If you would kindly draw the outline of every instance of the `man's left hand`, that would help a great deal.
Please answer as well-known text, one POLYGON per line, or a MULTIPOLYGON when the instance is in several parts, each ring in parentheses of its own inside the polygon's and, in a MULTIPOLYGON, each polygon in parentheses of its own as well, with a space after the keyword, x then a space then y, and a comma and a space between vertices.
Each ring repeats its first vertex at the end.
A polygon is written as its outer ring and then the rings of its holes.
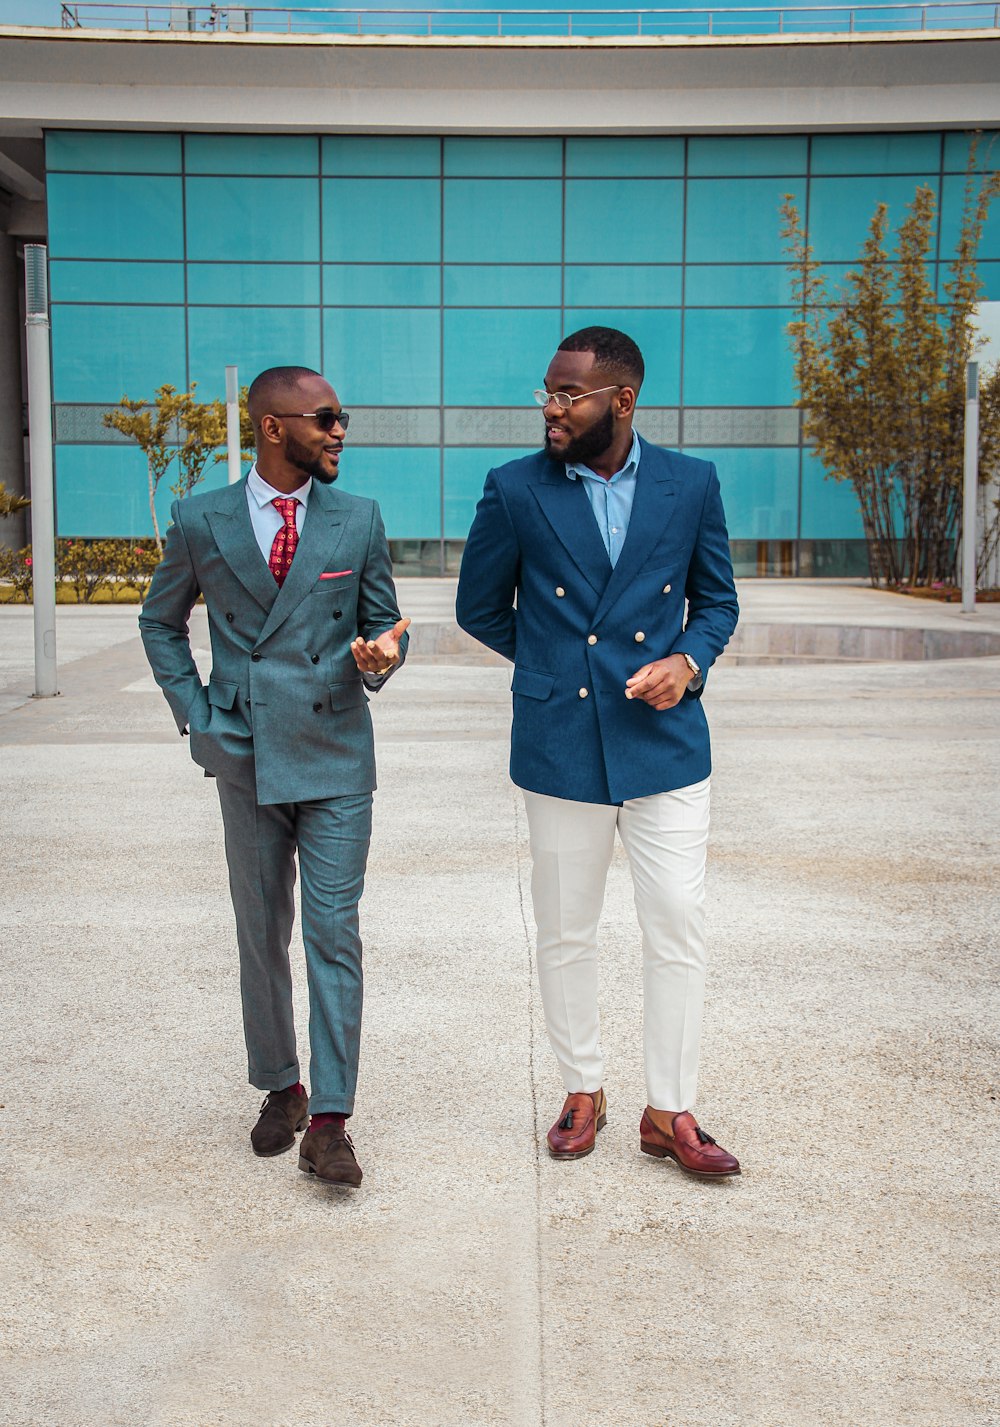
POLYGON ((625 698, 645 701, 658 711, 669 709, 679 703, 688 685, 694 676, 683 654, 675 654, 642 666, 626 683, 625 698))
POLYGON ((403 618, 398 621, 392 629, 379 636, 373 641, 367 641, 360 635, 351 643, 351 651, 358 669, 363 673, 375 675, 385 675, 400 661, 399 640, 411 622, 409 618, 403 618))

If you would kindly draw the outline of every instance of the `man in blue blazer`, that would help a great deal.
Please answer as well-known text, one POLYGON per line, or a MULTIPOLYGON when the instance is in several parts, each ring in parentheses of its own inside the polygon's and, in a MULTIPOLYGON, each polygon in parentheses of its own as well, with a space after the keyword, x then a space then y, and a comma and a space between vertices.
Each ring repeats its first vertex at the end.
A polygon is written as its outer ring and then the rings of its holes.
POLYGON ((156 571, 139 621, 147 657, 196 762, 217 779, 239 948, 243 1013, 250 1082, 267 1093, 250 1141, 257 1155, 276 1155, 294 1146, 296 1132, 309 1126, 300 1146, 299 1167, 325 1181, 355 1187, 363 1178, 345 1122, 354 1110, 362 1003, 362 972, 358 912, 369 844, 375 771, 372 729, 365 690, 377 691, 405 656, 407 621, 399 617, 385 533, 376 501, 334 490, 349 417, 326 380, 311 369, 280 366, 261 373, 249 388, 248 402, 255 433, 256 461, 245 482, 175 502, 163 559, 156 571), (293 921, 296 854, 301 876, 302 930, 309 990, 312 1103, 301 1082, 294 1026, 288 949, 293 921), (205 687, 191 654, 187 620, 198 595, 205 596, 212 646, 212 673, 205 687))
POLYGON ((709 669, 735 630, 738 608, 718 480, 713 464, 649 445, 633 432, 633 415, 645 368, 637 344, 614 328, 590 327, 563 340, 535 397, 544 409, 545 449, 491 471, 468 538, 458 587, 457 618, 463 629, 514 663, 511 779, 523 789, 529 827, 539 982, 547 1027, 568 1096, 546 1139, 553 1158, 576 1159, 591 1152, 607 1117, 597 1002, 597 929, 616 829, 629 858, 643 943, 646 1106, 640 1125, 640 1148, 702 1178, 738 1175, 740 1163, 703 1131, 693 1116, 705 972, 704 877, 709 814, 710 745, 701 699, 709 669))

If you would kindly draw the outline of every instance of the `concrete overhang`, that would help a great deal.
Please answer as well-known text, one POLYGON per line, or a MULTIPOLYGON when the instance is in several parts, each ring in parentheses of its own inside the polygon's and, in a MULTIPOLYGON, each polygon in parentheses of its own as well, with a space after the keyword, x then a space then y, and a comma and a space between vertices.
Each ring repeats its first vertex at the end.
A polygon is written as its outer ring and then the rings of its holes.
POLYGON ((297 132, 564 134, 699 133, 999 127, 1000 123, 1000 31, 715 37, 503 38, 154 33, 37 29, 0 26, 0 133, 31 136, 56 127, 297 132))

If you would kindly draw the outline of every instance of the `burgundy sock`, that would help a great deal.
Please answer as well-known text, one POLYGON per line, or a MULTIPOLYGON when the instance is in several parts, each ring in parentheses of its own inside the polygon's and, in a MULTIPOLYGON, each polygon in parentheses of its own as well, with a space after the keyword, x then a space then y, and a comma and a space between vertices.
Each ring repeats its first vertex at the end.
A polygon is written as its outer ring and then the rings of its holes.
POLYGON ((297 1082, 296 1084, 287 1088, 304 1097, 307 1093, 304 1086, 301 1082, 297 1082))
POLYGON ((341 1129, 345 1128, 346 1118, 345 1114, 325 1113, 311 1114, 309 1130, 317 1130, 329 1124, 341 1129))

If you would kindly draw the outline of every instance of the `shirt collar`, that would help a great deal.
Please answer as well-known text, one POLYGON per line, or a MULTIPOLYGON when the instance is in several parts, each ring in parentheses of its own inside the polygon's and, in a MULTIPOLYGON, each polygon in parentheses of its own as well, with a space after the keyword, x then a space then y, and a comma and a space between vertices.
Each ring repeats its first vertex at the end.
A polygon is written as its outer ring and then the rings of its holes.
MULTIPOLYGON (((613 475, 605 484, 610 484, 627 475, 634 475, 637 471, 641 453, 641 449, 638 434, 633 430, 633 439, 627 460, 620 470, 613 475)), ((603 482, 605 478, 600 476, 589 467, 582 463, 566 463, 565 470, 567 477, 574 480, 581 476, 588 476, 603 482)))
POLYGON ((258 507, 262 509, 276 498, 295 498, 305 507, 308 503, 308 499, 313 478, 308 477, 302 486, 290 493, 277 490, 264 480, 257 470, 256 463, 251 468, 247 478, 248 489, 257 503, 258 507))

